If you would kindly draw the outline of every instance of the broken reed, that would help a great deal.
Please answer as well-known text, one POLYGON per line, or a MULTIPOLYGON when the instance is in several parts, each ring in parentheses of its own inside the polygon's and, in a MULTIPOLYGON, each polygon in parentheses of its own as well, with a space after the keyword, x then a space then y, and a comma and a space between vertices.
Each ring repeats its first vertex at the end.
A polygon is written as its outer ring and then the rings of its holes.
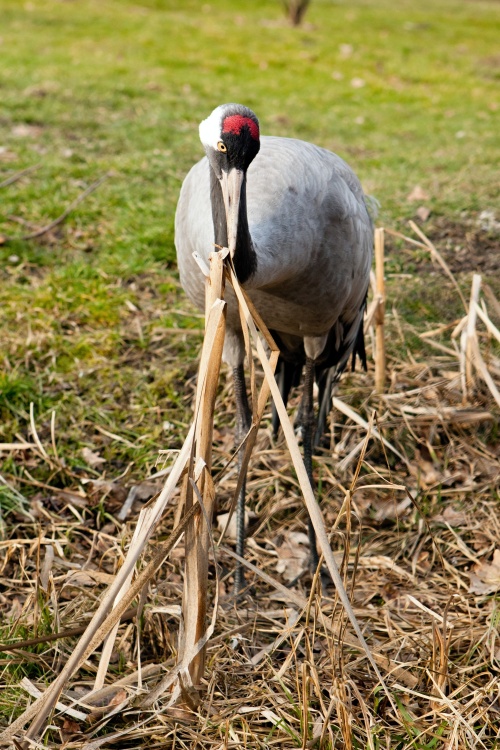
MULTIPOLYGON (((140 554, 155 528, 186 464, 194 465, 194 478, 199 479, 205 470, 204 459, 194 462, 193 445, 197 415, 200 410, 198 406, 194 424, 190 430, 180 455, 162 492, 154 505, 141 511, 136 531, 139 529, 140 533, 134 534, 134 540, 124 565, 105 596, 88 629, 63 671, 42 696, 1 737, 12 737, 21 730, 23 726, 35 716, 35 720, 28 731, 26 738, 31 738, 39 734, 65 683, 116 624, 125 608, 139 592, 155 573, 156 568, 148 566, 147 571, 148 578, 141 573, 139 577, 118 603, 120 587, 124 588, 124 582, 132 570, 140 554), (115 609, 110 611, 114 601, 115 609), (125 567, 129 572, 124 574, 125 567)), ((497 402, 498 390, 482 358, 475 326, 478 317, 485 325, 490 335, 500 340, 500 334, 490 319, 483 301, 479 304, 480 279, 473 279, 473 289, 466 316, 455 329, 454 335, 464 331, 472 336, 472 347, 465 346, 465 352, 472 351, 472 362, 497 402), (469 321, 474 318, 470 314, 474 308, 476 315, 473 328, 469 321)), ((162 692, 170 687, 186 665, 180 664, 171 672, 171 678, 168 682, 160 681, 161 691, 153 689, 149 696, 159 698, 162 692)), ((260 419, 256 419, 264 408, 267 395, 261 392, 257 411, 255 411, 251 431, 255 437, 260 419)), ((209 351, 214 345, 217 327, 211 333, 207 325, 205 337, 209 351)), ((400 682, 409 685, 414 678, 401 668, 398 677, 400 682)), ((252 316, 248 305, 243 306, 242 318, 251 322, 252 316)), ((207 375, 206 366, 201 363, 199 379, 202 384, 207 375)), ((175 530, 178 536, 197 505, 193 503, 193 509, 183 521, 180 528, 175 530)), ((442 348, 441 344, 433 342, 428 331, 425 335, 426 340, 442 348)), ((245 448, 245 455, 249 453, 250 441, 250 432, 245 448)), ((246 333, 247 354, 250 350, 250 336, 246 333)), ((194 644, 198 650, 206 644, 199 641, 194 644)), ((385 667, 387 663, 378 659, 377 655, 373 654, 380 665, 385 667)), ((395 674, 393 665, 387 664, 387 668, 395 674)), ((441 258, 441 264, 449 276, 449 272, 441 258)), ((399 394, 389 394, 385 398, 395 398, 399 394)), ((253 342, 259 350, 259 337, 253 342)), ((416 243, 413 239, 412 243, 428 247, 427 243, 416 243)), ((200 515, 200 528, 208 519, 202 520, 200 515)), ((439 256, 437 250, 433 249, 433 257, 439 256)), ((202 497, 198 486, 195 495, 202 497)), ((240 290, 243 301, 245 301, 244 291, 240 290)), ((207 631, 201 641, 206 641, 207 631)), ((163 556, 168 553, 164 548, 162 552, 163 556)), ((386 440, 387 447, 394 448, 386 440)), ((453 355, 453 349, 446 350, 453 355)), ((466 421, 469 413, 463 415, 466 421)), ((155 555, 156 565, 160 564, 155 555)), ((426 409, 426 419, 430 411, 426 409)), ((263 361, 263 367, 266 372, 266 366, 263 361)), ((256 386, 252 381, 252 390, 256 386)), ((457 348, 457 356, 461 355, 457 348)), ((470 413, 472 419, 476 416, 470 413)), ((200 436, 203 431, 199 428, 200 436)), ((463 360, 465 366, 467 360, 463 360)))

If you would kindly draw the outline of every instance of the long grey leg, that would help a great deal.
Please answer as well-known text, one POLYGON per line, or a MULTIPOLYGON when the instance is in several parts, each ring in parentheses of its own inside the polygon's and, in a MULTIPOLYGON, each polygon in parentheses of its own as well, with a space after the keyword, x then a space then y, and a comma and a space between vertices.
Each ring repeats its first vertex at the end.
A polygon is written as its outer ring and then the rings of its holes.
MULTIPOLYGON (((251 423, 251 412, 249 406, 246 388, 243 363, 233 368, 233 376, 236 407, 236 441, 238 445, 249 430, 251 423)), ((246 475, 237 499, 236 516, 236 552, 242 557, 244 556, 245 536, 245 507, 246 485, 246 475)), ((243 568, 238 562, 235 571, 234 582, 235 594, 240 591, 244 583, 243 568)), ((238 467, 241 471, 243 453, 241 450, 238 456, 238 467)))
MULTIPOLYGON (((312 465, 313 443, 313 437, 316 426, 313 398, 313 389, 315 372, 313 359, 307 357, 305 364, 305 372, 303 393, 299 409, 298 421, 302 429, 302 438, 303 444, 304 462, 311 486, 314 490, 312 465)), ((309 517, 308 522, 308 533, 310 545, 310 562, 313 573, 318 565, 319 559, 316 542, 316 535, 311 521, 309 517)))

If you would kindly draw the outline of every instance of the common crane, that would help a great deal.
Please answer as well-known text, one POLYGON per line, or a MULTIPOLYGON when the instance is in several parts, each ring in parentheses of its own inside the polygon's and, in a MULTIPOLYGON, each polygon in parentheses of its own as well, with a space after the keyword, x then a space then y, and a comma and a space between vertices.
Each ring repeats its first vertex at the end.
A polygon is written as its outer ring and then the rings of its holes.
MULTIPOLYGON (((292 385, 296 385, 305 369, 303 391, 297 419, 302 431, 304 461, 313 487, 312 453, 324 430, 331 403, 331 389, 352 355, 365 360, 363 321, 372 257, 373 227, 366 199, 358 178, 345 161, 332 152, 300 140, 260 135, 259 122, 252 110, 236 103, 218 106, 198 127, 206 156, 192 168, 183 182, 175 218, 175 240, 181 283, 192 302, 204 310, 204 277, 192 254, 196 252, 206 262, 215 245, 230 249, 236 273, 281 350, 276 374, 285 405, 292 385), (313 389, 315 379, 319 388, 319 412, 315 419, 313 389)), ((232 290, 227 289, 227 323, 223 360, 232 368, 236 406, 236 436, 238 443, 249 429, 251 417, 244 376, 245 349, 236 299, 232 290)), ((237 552, 243 557, 245 489, 244 485, 237 502, 237 552)), ((310 522, 311 564, 316 567, 318 560, 314 531, 310 522)), ((243 580, 240 566, 235 572, 235 586, 238 591, 243 580)))

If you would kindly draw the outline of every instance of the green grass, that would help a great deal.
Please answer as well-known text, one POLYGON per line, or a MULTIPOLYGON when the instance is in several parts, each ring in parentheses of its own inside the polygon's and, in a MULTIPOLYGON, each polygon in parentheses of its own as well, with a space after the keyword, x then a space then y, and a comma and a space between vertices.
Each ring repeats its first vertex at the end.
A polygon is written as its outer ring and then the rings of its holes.
MULTIPOLYGON (((500 9, 497 3, 442 0, 417 6, 410 2, 313 2, 303 28, 293 29, 283 23, 278 2, 217 2, 210 6, 197 3, 99 1, 22 3, 5 0, 2 5, 2 66, 0 70, 0 181, 16 171, 37 164, 37 171, 1 190, 0 235, 16 238, 29 231, 8 217, 14 216, 39 227, 53 219, 94 180, 109 172, 108 180, 76 208, 65 223, 40 241, 1 243, 0 317, 4 371, 0 382, 1 440, 9 441, 17 431, 26 434, 29 403, 33 400, 42 437, 46 437, 51 410, 56 410, 62 452, 71 463, 78 444, 102 441, 91 426, 97 423, 127 437, 138 449, 112 443, 117 463, 130 459, 139 472, 151 465, 163 439, 178 443, 178 426, 167 435, 161 425, 188 420, 183 379, 194 372, 199 339, 160 334, 163 329, 199 326, 199 319, 176 315, 175 310, 190 311, 176 282, 172 224, 181 179, 201 153, 197 125, 216 104, 234 99, 256 109, 264 132, 308 139, 340 153, 355 167, 367 190, 381 201, 380 223, 403 228, 418 206, 405 199, 417 183, 428 195, 429 231, 442 220, 463 228, 462 238, 480 210, 493 209, 499 192, 495 161, 500 143, 497 120, 499 64, 497 50, 500 9)), ((461 312, 456 299, 442 300, 440 281, 422 270, 422 251, 409 255, 396 244, 390 248, 388 267, 391 299, 404 319, 421 328, 461 312), (413 279, 390 281, 391 274, 414 273, 413 279)), ((406 343, 423 346, 410 332, 406 343)))

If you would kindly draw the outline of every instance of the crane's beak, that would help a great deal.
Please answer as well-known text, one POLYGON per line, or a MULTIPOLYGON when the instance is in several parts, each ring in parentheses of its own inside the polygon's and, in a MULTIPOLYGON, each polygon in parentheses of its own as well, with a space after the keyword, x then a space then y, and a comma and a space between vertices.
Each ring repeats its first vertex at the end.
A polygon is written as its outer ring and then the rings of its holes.
POLYGON ((226 215, 228 247, 231 258, 233 256, 236 248, 236 244, 238 229, 238 220, 242 185, 245 177, 244 171, 233 168, 227 172, 222 170, 220 179, 226 215))

